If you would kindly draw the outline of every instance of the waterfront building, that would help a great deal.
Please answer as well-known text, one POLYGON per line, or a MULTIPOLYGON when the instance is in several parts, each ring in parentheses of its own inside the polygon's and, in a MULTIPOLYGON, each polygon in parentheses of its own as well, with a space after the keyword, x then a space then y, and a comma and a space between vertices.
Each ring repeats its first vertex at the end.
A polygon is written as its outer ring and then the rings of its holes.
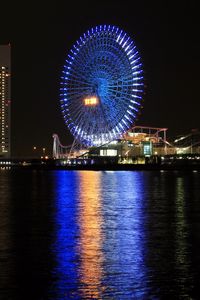
POLYGON ((9 158, 10 156, 10 146, 11 148, 10 141, 10 131, 11 105, 11 77, 10 79, 11 73, 11 49, 10 45, 0 45, 0 158, 9 158))

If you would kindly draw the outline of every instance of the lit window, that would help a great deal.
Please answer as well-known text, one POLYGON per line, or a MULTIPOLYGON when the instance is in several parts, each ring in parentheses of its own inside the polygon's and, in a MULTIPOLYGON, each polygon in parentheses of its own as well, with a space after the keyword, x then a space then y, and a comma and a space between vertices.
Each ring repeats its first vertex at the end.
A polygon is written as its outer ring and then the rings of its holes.
POLYGON ((84 100, 84 104, 87 106, 96 106, 98 104, 98 100, 97 97, 91 97, 89 98, 85 98, 84 100))

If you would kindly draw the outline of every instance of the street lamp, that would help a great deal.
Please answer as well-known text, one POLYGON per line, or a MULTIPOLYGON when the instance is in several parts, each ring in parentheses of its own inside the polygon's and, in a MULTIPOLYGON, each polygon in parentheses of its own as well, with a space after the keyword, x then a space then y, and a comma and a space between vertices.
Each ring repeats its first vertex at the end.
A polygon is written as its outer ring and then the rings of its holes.
POLYGON ((37 156, 37 147, 35 146, 33 146, 33 158, 36 158, 37 156))

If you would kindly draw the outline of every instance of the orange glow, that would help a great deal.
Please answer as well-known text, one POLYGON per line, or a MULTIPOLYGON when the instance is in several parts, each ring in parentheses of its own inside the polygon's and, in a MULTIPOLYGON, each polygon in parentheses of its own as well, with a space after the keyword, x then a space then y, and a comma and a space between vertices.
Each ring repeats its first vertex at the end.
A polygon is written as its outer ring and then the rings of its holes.
POLYGON ((84 171, 80 173, 80 192, 81 200, 79 209, 80 213, 79 217, 80 227, 80 250, 81 256, 80 273, 81 283, 88 288, 83 288, 82 292, 84 299, 101 299, 102 279, 102 269, 103 257, 101 248, 103 240, 101 228, 102 224, 101 206, 100 181, 100 173, 96 172, 84 171))
POLYGON ((97 97, 91 97, 89 98, 85 98, 84 100, 84 104, 87 106, 94 106, 98 104, 98 100, 97 97))

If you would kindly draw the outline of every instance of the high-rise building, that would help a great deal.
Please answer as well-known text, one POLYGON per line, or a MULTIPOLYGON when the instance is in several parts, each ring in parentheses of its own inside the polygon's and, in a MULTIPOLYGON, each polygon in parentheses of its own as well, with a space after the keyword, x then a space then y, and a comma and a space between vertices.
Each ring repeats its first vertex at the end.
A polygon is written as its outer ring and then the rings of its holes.
POLYGON ((10 125, 11 103, 11 77, 10 79, 11 73, 11 49, 10 45, 0 45, 0 158, 9 158, 10 156, 10 129, 11 123, 10 125))

